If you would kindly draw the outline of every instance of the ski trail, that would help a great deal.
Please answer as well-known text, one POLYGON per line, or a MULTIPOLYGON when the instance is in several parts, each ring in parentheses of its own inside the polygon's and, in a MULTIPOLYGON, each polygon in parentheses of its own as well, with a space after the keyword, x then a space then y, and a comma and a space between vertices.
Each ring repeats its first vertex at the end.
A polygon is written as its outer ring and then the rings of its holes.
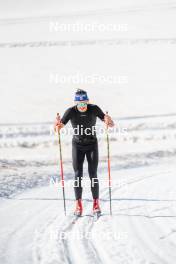
MULTIPOLYGON (((84 259, 82 259, 82 263, 84 263, 88 264, 94 262, 95 258, 96 258, 96 263, 104 263, 92 240, 90 236, 92 232, 93 228, 95 224, 93 219, 93 215, 90 215, 90 212, 92 212, 92 209, 89 204, 85 199, 84 204, 84 215, 76 220, 76 222, 74 225, 73 222, 74 216, 70 217, 68 221, 68 217, 65 225, 59 232, 60 234, 63 233, 65 237, 62 241, 62 246, 63 252, 65 256, 66 263, 78 263, 80 260, 79 252, 81 252, 81 255, 84 255, 84 259)), ((106 193, 106 190, 102 190, 102 194, 106 193)))
MULTIPOLYGON (((81 255, 84 255, 84 259, 81 260, 83 264, 84 263, 88 264, 94 262, 95 258, 96 258, 97 263, 104 263, 99 254, 93 242, 89 237, 89 235, 92 231, 94 224, 93 218, 90 214, 91 210, 89 204, 85 199, 84 210, 84 215, 76 220, 75 225, 72 220, 76 218, 72 214, 64 217, 63 215, 60 221, 58 216, 50 225, 42 227, 35 238, 35 244, 33 254, 35 258, 35 263, 53 263, 57 260, 62 260, 57 263, 76 263, 80 262, 80 256, 79 254, 81 251, 81 255)), ((67 203, 67 210, 72 211, 73 203, 67 203)))
POLYGON ((86 218, 83 218, 82 221, 81 225, 78 226, 80 232, 81 230, 83 233, 82 245, 84 248, 82 249, 86 256, 89 261, 86 263, 92 263, 92 260, 93 262, 95 258, 96 260, 96 262, 99 263, 103 263, 102 259, 97 249, 94 245, 93 241, 92 241, 91 237, 89 237, 91 233, 95 223, 94 222, 93 217, 89 217, 88 222, 86 218))
POLYGON ((73 217, 61 231, 62 232, 64 233, 66 238, 62 240, 62 243, 63 251, 66 257, 67 263, 78 263, 80 260, 80 256, 78 252, 81 252, 81 255, 84 255, 84 260, 82 260, 82 263, 92 263, 96 257, 97 264, 98 263, 103 263, 96 249, 96 248, 89 237, 89 235, 91 232, 94 225, 93 217, 90 215, 84 215, 78 219, 74 225, 72 222, 73 217), (78 237, 75 239, 76 235, 78 237))
POLYGON ((109 216, 109 210, 108 189, 103 187, 101 190, 101 199, 102 215, 97 222, 93 222, 91 214, 92 208, 92 202, 89 196, 86 196, 89 192, 85 189, 83 202, 84 206, 84 215, 77 220, 75 224, 72 223, 74 218, 72 215, 74 205, 72 199, 67 199, 67 209, 68 215, 64 217, 61 195, 56 188, 45 187, 29 191, 13 199, 1 203, 1 230, 0 263, 9 264, 19 263, 30 264, 81 263, 85 264, 94 263, 119 263, 136 264, 143 263, 147 264, 152 263, 161 263, 166 264, 174 263, 176 256, 175 250, 176 232, 175 220, 176 216, 175 203, 175 196, 174 171, 171 166, 169 171, 164 171, 162 165, 160 169, 148 168, 146 172, 142 169, 129 170, 118 172, 117 177, 113 180, 120 180, 126 177, 126 183, 121 186, 114 186, 112 193, 112 202, 113 216, 109 216), (157 183, 165 182, 164 186, 157 183), (46 197, 46 199, 39 199, 42 197, 46 197))

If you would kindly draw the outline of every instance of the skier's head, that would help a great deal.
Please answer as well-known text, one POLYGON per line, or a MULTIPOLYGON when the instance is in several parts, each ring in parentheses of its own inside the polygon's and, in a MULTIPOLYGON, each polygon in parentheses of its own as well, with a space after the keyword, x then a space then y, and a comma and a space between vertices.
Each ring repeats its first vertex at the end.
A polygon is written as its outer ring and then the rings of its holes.
POLYGON ((77 109, 81 112, 85 112, 87 109, 87 105, 89 101, 89 99, 86 91, 85 91, 81 89, 77 89, 76 93, 75 94, 75 99, 74 99, 76 106, 77 104, 77 109))

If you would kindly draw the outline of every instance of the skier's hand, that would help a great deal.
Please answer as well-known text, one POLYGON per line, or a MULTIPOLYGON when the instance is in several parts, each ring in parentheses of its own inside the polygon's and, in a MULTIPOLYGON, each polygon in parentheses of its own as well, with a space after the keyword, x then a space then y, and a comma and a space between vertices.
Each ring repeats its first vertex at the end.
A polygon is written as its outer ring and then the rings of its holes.
POLYGON ((106 125, 106 126, 110 127, 114 127, 114 123, 111 117, 107 114, 105 114, 104 121, 106 125))
POLYGON ((55 121, 54 124, 54 129, 55 133, 56 131, 60 131, 60 130, 64 125, 61 121, 60 115, 58 113, 55 121))

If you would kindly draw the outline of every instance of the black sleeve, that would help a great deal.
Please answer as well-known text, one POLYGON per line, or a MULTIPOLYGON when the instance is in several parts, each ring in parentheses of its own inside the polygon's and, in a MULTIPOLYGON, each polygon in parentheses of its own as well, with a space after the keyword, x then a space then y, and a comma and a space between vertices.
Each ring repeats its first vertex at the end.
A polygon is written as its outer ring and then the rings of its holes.
POLYGON ((105 114, 104 113, 97 105, 95 105, 96 114, 97 118, 98 116, 103 122, 105 114))
POLYGON ((65 126, 71 118, 72 108, 68 108, 65 112, 62 118, 61 117, 61 121, 65 126))

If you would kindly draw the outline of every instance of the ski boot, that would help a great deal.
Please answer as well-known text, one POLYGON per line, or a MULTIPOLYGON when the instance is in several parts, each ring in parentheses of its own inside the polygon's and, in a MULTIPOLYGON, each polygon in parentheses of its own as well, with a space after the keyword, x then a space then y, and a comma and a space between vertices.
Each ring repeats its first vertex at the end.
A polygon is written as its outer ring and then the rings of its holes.
POLYGON ((79 200, 76 200, 76 208, 74 212, 74 215, 79 217, 80 216, 82 215, 83 208, 82 204, 82 200, 81 199, 77 199, 79 200))
POLYGON ((101 214, 101 210, 99 204, 99 199, 93 199, 93 214, 97 214, 100 215, 101 214))

